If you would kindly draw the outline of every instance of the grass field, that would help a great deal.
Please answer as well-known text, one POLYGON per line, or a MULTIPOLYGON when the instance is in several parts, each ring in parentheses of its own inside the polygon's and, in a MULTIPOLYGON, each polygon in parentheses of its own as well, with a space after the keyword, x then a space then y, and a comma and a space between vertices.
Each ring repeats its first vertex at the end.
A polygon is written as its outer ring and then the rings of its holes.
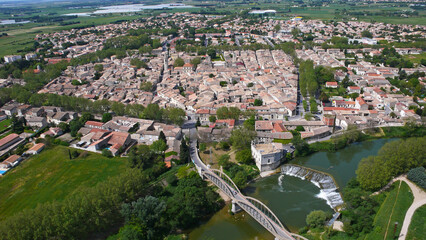
POLYGON ((11 124, 11 119, 6 119, 0 122, 0 132, 4 130, 10 126, 11 124))
POLYGON ((426 230, 426 205, 421 206, 423 207, 418 208, 414 214, 409 227, 406 239, 409 240, 421 240, 425 238, 426 230))
POLYGON ((206 143, 206 151, 202 152, 200 150, 199 154, 201 158, 206 164, 210 164, 213 168, 219 169, 220 167, 218 164, 218 160, 221 155, 226 154, 230 155, 230 159, 229 160, 236 163, 235 156, 235 152, 231 148, 227 151, 224 150, 219 147, 219 144, 210 143, 206 143), (210 162, 210 149, 212 150, 211 157, 212 162, 211 160, 210 162))
POLYGON ((406 60, 408 60, 414 63, 421 63, 419 62, 423 59, 426 59, 426 52, 424 52, 420 54, 410 55, 405 55, 402 57, 406 60))
POLYGON ((68 147, 56 146, 51 149, 44 150, 40 155, 37 155, 25 160, 18 166, 6 174, 4 177, 0 178, 0 219, 10 216, 26 208, 34 208, 40 203, 49 202, 55 200, 62 200, 71 193, 78 191, 79 187, 86 186, 92 186, 99 182, 101 182, 112 176, 118 175, 126 166, 126 161, 121 158, 106 158, 99 154, 90 153, 85 157, 81 157, 71 160, 68 159, 68 147))
POLYGON ((381 193, 387 195, 378 212, 375 217, 374 224, 374 231, 367 235, 366 240, 385 239, 394 239, 394 226, 395 222, 399 222, 395 236, 399 235, 406 212, 412 203, 413 201, 413 196, 409 187, 406 183, 398 181, 393 184, 391 189, 389 192, 381 193), (386 238, 383 237, 386 235, 386 238))

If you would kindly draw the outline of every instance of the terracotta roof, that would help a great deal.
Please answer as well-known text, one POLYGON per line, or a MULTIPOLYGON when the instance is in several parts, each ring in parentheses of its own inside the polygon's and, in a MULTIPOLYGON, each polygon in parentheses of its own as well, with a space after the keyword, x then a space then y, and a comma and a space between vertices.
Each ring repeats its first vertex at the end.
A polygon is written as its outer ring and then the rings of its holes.
POLYGON ((0 147, 16 139, 17 138, 19 138, 19 135, 14 133, 12 134, 11 134, 7 136, 2 139, 0 139, 0 147))
POLYGON ((45 144, 41 143, 37 143, 39 144, 35 144, 33 147, 28 150, 29 151, 38 151, 43 148, 44 148, 45 144))
POLYGON ((19 159, 21 157, 18 155, 11 155, 11 156, 7 158, 7 159, 2 162, 4 163, 12 163, 19 159))
POLYGON ((85 124, 85 125, 92 126, 102 127, 103 125, 103 123, 102 122, 92 121, 87 121, 85 124))

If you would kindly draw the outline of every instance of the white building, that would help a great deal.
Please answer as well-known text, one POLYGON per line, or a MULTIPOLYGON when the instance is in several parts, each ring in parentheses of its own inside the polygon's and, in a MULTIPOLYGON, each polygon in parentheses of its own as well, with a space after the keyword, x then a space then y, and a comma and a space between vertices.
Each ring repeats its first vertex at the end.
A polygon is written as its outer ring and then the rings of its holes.
POLYGON ((4 59, 6 63, 11 63, 15 61, 21 60, 23 58, 19 55, 6 55, 8 56, 4 56, 4 59))
POLYGON ((274 169, 278 167, 286 153, 286 151, 283 145, 284 144, 278 143, 256 144, 252 143, 251 148, 253 158, 255 159, 256 165, 261 172, 265 171, 269 171, 274 169))
POLYGON ((25 59, 28 61, 37 57, 37 54, 33 53, 29 53, 25 55, 25 59))

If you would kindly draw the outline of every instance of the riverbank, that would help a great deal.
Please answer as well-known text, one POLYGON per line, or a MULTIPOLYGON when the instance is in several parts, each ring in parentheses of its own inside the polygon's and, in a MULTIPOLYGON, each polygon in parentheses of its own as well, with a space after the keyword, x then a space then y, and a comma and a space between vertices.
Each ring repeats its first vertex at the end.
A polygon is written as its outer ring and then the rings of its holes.
MULTIPOLYGON (((246 195, 255 198, 261 201, 271 209, 288 229, 295 232, 306 225, 306 217, 312 210, 322 210, 330 213, 334 212, 327 204, 325 200, 319 197, 320 189, 310 182, 295 177, 287 176, 280 174, 274 174, 266 177, 259 177, 241 191, 246 195)), ((325 172, 332 175, 339 186, 342 188, 347 185, 348 181, 355 176, 355 171, 360 160, 371 155, 376 155, 381 147, 388 142, 396 140, 394 139, 383 138, 368 141, 358 142, 349 145, 345 148, 334 152, 318 152, 302 157, 297 157, 289 162, 325 172)), ((228 212, 229 205, 222 210, 218 212, 206 222, 195 229, 189 235, 190 239, 233 239, 237 240, 256 239, 274 239, 272 235, 267 231, 253 219, 243 212, 231 216, 228 212)))

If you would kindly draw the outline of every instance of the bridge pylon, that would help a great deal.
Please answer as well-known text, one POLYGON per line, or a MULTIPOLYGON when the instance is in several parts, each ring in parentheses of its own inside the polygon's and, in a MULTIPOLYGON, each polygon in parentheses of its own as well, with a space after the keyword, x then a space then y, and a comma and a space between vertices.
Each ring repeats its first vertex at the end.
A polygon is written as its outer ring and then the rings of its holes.
POLYGON ((231 212, 235 214, 236 213, 240 212, 242 209, 237 203, 235 200, 232 200, 232 205, 231 212))

